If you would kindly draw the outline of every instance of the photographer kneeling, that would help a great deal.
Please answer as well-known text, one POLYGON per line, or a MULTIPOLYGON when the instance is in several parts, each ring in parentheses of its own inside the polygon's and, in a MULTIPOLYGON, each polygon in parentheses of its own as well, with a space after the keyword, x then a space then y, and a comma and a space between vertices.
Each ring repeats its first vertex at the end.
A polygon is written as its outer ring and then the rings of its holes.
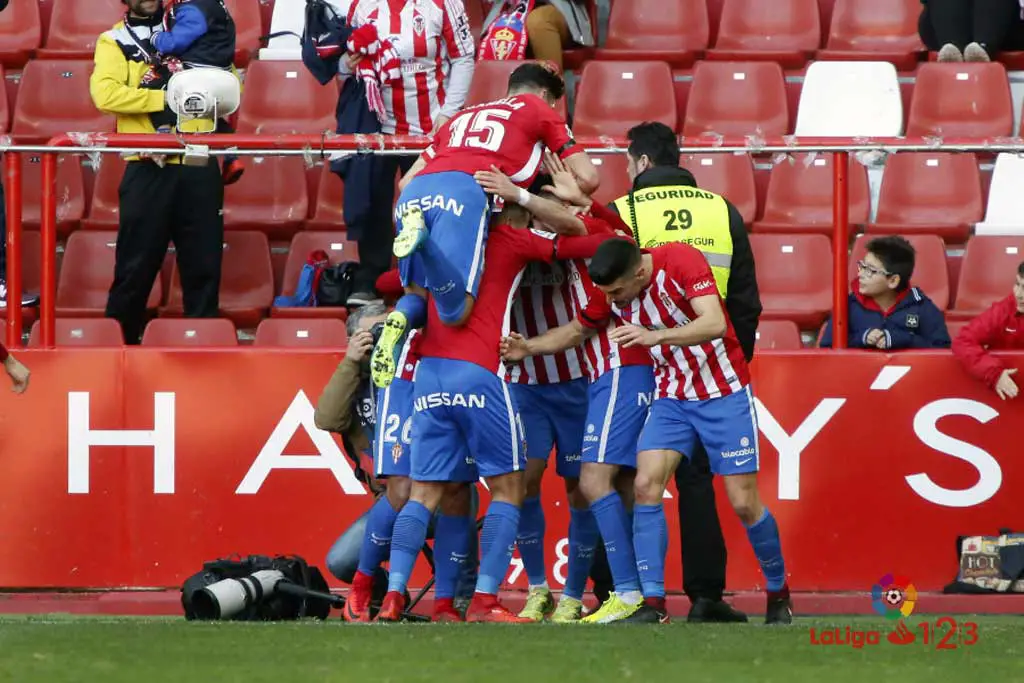
MULTIPOLYGON (((345 621, 371 621, 371 598, 381 599, 387 587, 387 574, 379 567, 389 555, 394 522, 408 499, 411 485, 409 477, 409 451, 412 408, 412 378, 418 360, 413 357, 415 334, 409 337, 395 381, 387 388, 378 391, 369 378, 369 355, 381 331, 388 310, 382 304, 372 304, 353 310, 347 321, 349 338, 348 351, 321 394, 314 417, 317 428, 340 434, 346 451, 357 463, 357 473, 377 496, 374 505, 347 529, 329 550, 325 564, 333 576, 352 585, 343 614, 345 621)), ((477 507, 476 478, 469 466, 463 483, 453 484, 432 523, 435 561, 435 621, 462 620, 453 603, 456 595, 468 604, 475 586, 477 565, 475 511, 477 507)))

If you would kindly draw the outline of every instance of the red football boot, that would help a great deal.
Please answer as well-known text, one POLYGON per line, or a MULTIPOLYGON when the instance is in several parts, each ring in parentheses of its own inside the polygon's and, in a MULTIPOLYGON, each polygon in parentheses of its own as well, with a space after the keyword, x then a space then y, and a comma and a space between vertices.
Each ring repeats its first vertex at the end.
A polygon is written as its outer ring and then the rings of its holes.
POLYGON ((406 606, 406 600, 403 594, 396 591, 389 591, 385 596, 383 600, 379 611, 374 620, 376 622, 400 622, 406 606))
POLYGON ((432 622, 439 623, 447 623, 464 622, 465 620, 461 614, 455 609, 452 598, 442 598, 435 601, 434 611, 432 617, 432 622))
POLYGON ((466 621, 476 623, 513 623, 517 624, 524 623, 536 623, 531 619, 518 616, 502 605, 494 595, 476 593, 473 598, 466 614, 466 621))
POLYGON ((344 621, 365 623, 370 621, 370 607, 373 583, 373 577, 357 571, 353 580, 352 587, 349 592, 342 615, 344 621))

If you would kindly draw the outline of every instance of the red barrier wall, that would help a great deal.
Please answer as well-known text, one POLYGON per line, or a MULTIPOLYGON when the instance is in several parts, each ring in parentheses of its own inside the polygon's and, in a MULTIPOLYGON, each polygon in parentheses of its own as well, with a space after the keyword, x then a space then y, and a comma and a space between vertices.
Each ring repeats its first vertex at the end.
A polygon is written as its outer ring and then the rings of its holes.
MULTIPOLYGON (((0 587, 84 587, 175 586, 209 559, 231 553, 297 553, 320 565, 333 539, 369 505, 370 497, 356 480, 337 440, 313 427, 311 408, 340 355, 305 351, 224 350, 212 351, 133 349, 24 351, 19 354, 34 372, 27 395, 0 394, 0 555, 0 587)), ((932 353, 898 355, 837 353, 764 354, 754 365, 761 435, 762 496, 778 518, 792 586, 798 590, 864 590, 888 571, 910 576, 919 590, 938 589, 955 575, 954 539, 958 533, 994 533, 1001 527, 1024 528, 1024 511, 1017 498, 1024 489, 1024 399, 1005 402, 969 378, 948 354, 932 353)), ((729 589, 760 587, 760 574, 742 528, 719 496, 730 554, 729 589)), ((552 474, 544 484, 552 585, 564 580, 564 539, 568 519, 560 482, 552 474)), ((676 538, 672 539, 667 580, 671 589, 681 587, 676 538)), ((674 500, 666 500, 670 529, 677 530, 674 500)), ((520 588, 526 581, 514 562, 509 579, 520 588)), ((1024 354, 1010 358, 1020 368, 1024 354)))

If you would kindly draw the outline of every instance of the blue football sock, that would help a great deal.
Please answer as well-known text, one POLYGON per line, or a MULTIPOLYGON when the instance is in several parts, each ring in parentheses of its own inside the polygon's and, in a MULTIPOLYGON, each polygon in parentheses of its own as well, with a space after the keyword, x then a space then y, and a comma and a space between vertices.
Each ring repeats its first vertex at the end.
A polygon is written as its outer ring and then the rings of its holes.
POLYGON ((386 495, 381 495, 371 509, 367 520, 367 524, 360 551, 358 569, 363 574, 372 575, 389 556, 395 522, 398 516, 399 512, 394 509, 386 495))
POLYGON ((454 598, 463 565, 467 562, 470 545, 471 518, 467 516, 450 516, 439 514, 435 526, 434 556, 435 570, 435 598, 454 598))
POLYGON ((407 329, 414 329, 423 327, 426 323, 427 317, 427 302, 422 296, 415 294, 404 294, 396 303, 395 310, 404 314, 407 321, 407 329))
POLYGON ((539 497, 524 499, 520 514, 516 542, 530 586, 538 586, 546 583, 546 572, 544 546, 545 528, 545 520, 541 501, 539 497))
POLYGON ((766 507, 761 518, 751 526, 747 527, 747 534, 766 580, 766 587, 768 591, 780 591, 785 583, 785 568, 778 527, 774 517, 766 507))
POLYGON ((415 501, 409 501, 403 508, 395 521, 392 542, 388 591, 403 592, 406 588, 417 558, 421 552, 426 539, 428 527, 432 514, 425 506, 415 501))
POLYGON ((642 591, 645 598, 658 597, 665 597, 664 576, 665 542, 664 538, 668 533, 662 505, 644 505, 636 504, 634 508, 634 548, 642 591))
POLYGON ((489 506, 481 534, 481 560, 476 592, 492 595, 497 595, 500 586, 506 575, 511 558, 520 516, 519 508, 509 503, 492 501, 489 506))
POLYGON ((591 509, 605 547, 606 553, 616 592, 620 593, 640 591, 640 587, 632 538, 632 523, 626 512, 624 504, 618 493, 614 491, 591 504, 591 509))
POLYGON ((588 509, 581 510, 571 509, 571 514, 568 539, 568 551, 567 574, 563 595, 576 599, 581 601, 592 566, 594 550, 599 537, 599 533, 594 514, 588 509))
POLYGON ((451 262, 443 251, 429 237, 424 241, 420 254, 420 258, 429 288, 440 318, 444 323, 454 323, 462 317, 466 304, 467 283, 464 275, 451 262))

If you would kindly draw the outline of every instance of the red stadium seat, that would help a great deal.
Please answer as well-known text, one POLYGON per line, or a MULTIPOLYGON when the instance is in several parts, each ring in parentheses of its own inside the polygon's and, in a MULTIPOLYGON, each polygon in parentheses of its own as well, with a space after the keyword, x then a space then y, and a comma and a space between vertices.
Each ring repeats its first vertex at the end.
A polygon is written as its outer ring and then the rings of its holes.
MULTIPOLYGON (((85 194, 80 157, 73 155, 59 155, 57 164, 56 187, 57 210, 56 214, 58 235, 62 237, 77 229, 85 211, 85 194)), ((22 171, 23 225, 28 228, 39 229, 41 224, 42 166, 41 157, 32 155, 23 155, 22 171)))
POLYGON ((316 204, 314 208, 313 215, 305 224, 305 230, 320 230, 335 231, 344 228, 343 200, 344 196, 344 184, 340 177, 331 171, 329 164, 325 162, 323 166, 316 195, 316 204))
POLYGON ((0 64, 10 67, 22 67, 30 57, 32 52, 40 46, 42 30, 40 10, 38 2, 14 0, 0 15, 0 64))
MULTIPOLYGON (((67 241, 57 286, 56 299, 57 316, 62 317, 98 317, 103 315, 109 290, 113 280, 116 232, 85 232, 79 231, 71 234, 67 241)), ((147 303, 149 309, 156 309, 162 298, 162 288, 159 276, 155 281, 147 303)))
POLYGON ((861 60, 889 61, 902 70, 912 69, 924 47, 918 34, 918 20, 921 13, 921 0, 837 0, 833 12, 831 25, 825 49, 818 52, 817 58, 848 61, 861 60))
MULTIPOLYGON (((935 304, 939 309, 945 311, 948 307, 950 300, 950 286, 944 241, 937 235, 915 234, 917 235, 903 235, 912 245, 916 252, 914 272, 911 281, 912 285, 921 289, 935 304)), ((858 276, 857 262, 865 257, 868 242, 875 236, 859 235, 855 240, 850 258, 849 274, 851 281, 858 276)))
MULTIPOLYGON (((327 254, 332 266, 347 261, 359 261, 357 243, 347 241, 344 232, 312 232, 306 231, 296 233, 291 242, 283 274, 281 295, 286 296, 294 295, 301 272, 311 253, 317 250, 324 250, 327 254)), ((343 307, 280 307, 276 306, 271 309, 271 317, 294 318, 338 318, 343 319, 347 317, 347 309, 343 307)))
POLYGON ((262 321, 257 329, 254 342, 254 346, 301 347, 326 347, 339 349, 345 346, 348 340, 345 322, 337 319, 290 319, 270 318, 262 321))
POLYGON ((749 236, 757 268, 759 289, 764 310, 761 320, 793 320, 803 329, 817 329, 832 309, 832 252, 830 239, 824 235, 778 234, 755 234, 749 236))
POLYGON ((755 347, 757 351, 774 350, 780 351, 799 350, 803 347, 799 328, 796 323, 788 320, 765 320, 759 322, 755 335, 755 347))
MULTIPOLYGON (((466 102, 466 106, 481 104, 501 99, 507 95, 509 75, 523 63, 513 60, 483 60, 476 63, 470 90, 466 102)), ((556 105, 556 110, 562 118, 567 118, 567 111, 566 98, 562 97, 556 105)))
POLYGON ((104 154, 100 155, 101 163, 94 180, 93 191, 88 217, 82 221, 82 229, 117 230, 119 217, 119 187, 123 176, 126 163, 118 154, 104 154))
POLYGON ((621 136, 631 127, 646 121, 659 121, 675 129, 677 122, 677 115, 674 98, 665 96, 673 89, 671 68, 664 62, 607 62, 591 61, 586 64, 581 75, 576 102, 573 130, 579 137, 604 135, 621 136))
POLYGON ((6 133, 10 129, 11 110, 9 98, 6 86, 6 75, 3 67, 0 67, 0 97, 0 133, 6 133))
POLYGON ((336 131, 335 109, 338 101, 338 90, 335 80, 322 87, 300 61, 257 61, 251 63, 246 72, 241 106, 238 115, 237 128, 239 133, 282 134, 317 134, 336 131))
POLYGON ((229 229, 259 229, 276 239, 288 239, 308 217, 309 199, 304 161, 301 157, 270 157, 249 157, 246 172, 238 183, 225 187, 224 212, 225 226, 229 229))
MULTIPOLYGON (((757 232, 800 233, 812 232, 830 234, 833 229, 833 175, 831 155, 818 155, 802 154, 776 164, 772 170, 768 186, 763 217, 753 225, 753 230, 757 232)), ((851 159, 848 173, 850 233, 854 232, 855 227, 866 223, 869 215, 869 192, 866 168, 855 160, 851 159)))
POLYGON ((33 60, 27 64, 23 73, 17 99, 11 134, 25 141, 46 142, 50 137, 69 132, 112 132, 114 128, 114 118, 96 111, 89 92, 89 79, 92 69, 92 61, 33 60))
MULTIPOLYGON (((57 318, 55 322, 55 342, 58 347, 119 347, 124 345, 122 330, 119 322, 109 318, 57 318)), ((40 323, 36 322, 32 327, 29 340, 29 347, 37 347, 41 345, 41 336, 40 323)))
POLYGON ((45 45, 39 56, 50 58, 81 59, 92 59, 98 37, 110 29, 123 16, 125 8, 120 0, 54 0, 51 19, 45 45))
POLYGON ((981 178, 975 154, 933 153, 901 153, 890 156, 887 161, 882 181, 875 222, 866 228, 869 233, 937 234, 952 243, 961 244, 966 241, 973 225, 983 219, 984 209, 981 178))
POLYGON ((698 63, 694 71, 682 133, 686 136, 695 136, 707 133, 731 136, 755 135, 768 136, 782 135, 789 132, 789 111, 782 69, 778 64, 765 62, 740 62, 732 63, 703 61, 698 63))
POLYGON ((142 337, 142 346, 176 347, 237 346, 238 342, 235 328, 231 321, 223 318, 156 318, 147 324, 142 337))
POLYGON ((951 340, 954 340, 959 335, 963 328, 969 324, 970 320, 961 320, 959 321, 947 320, 946 325, 951 340))
MULTIPOLYGON (((232 231, 225 233, 225 240, 220 291, 220 310, 222 315, 232 320, 239 327, 245 329, 255 328, 272 304, 273 294, 273 272, 267 238, 263 233, 255 231, 232 231)), ((162 316, 178 317, 184 312, 179 272, 175 262, 172 272, 171 284, 166 307, 160 311, 162 316)))
POLYGON ((961 268, 955 304, 949 314, 953 319, 962 320, 973 318, 993 303, 1011 293, 1015 275, 1019 265, 1024 259, 1024 236, 974 236, 968 241, 961 268))
POLYGON ((1013 112, 1009 84, 1005 67, 998 63, 924 63, 919 67, 909 114, 906 136, 927 136, 931 135, 977 137, 1012 136, 1013 112))
POLYGON ((260 36, 264 34, 259 0, 225 0, 226 7, 230 14, 235 25, 236 37, 236 52, 234 63, 241 68, 249 64, 253 53, 260 48, 260 36))
POLYGON ((693 173, 699 187, 720 194, 734 204, 748 226, 755 220, 757 208, 757 199, 752 160, 748 155, 706 153, 683 155, 681 165, 693 173))
POLYGON ((706 0, 675 0, 669 3, 662 0, 617 0, 611 7, 607 40, 604 47, 597 51, 597 58, 605 60, 654 60, 667 62, 676 68, 689 68, 709 45, 709 26, 706 0))
POLYGON ((607 205, 628 193, 632 186, 627 173, 627 159, 625 154, 605 154, 603 155, 593 155, 592 159, 600 178, 600 186, 593 196, 593 200, 607 205))
POLYGON ((790 68, 798 68, 804 65, 810 55, 820 47, 821 35, 818 0, 725 0, 716 42, 713 49, 707 53, 707 58, 726 61, 749 60, 769 60, 790 68))

